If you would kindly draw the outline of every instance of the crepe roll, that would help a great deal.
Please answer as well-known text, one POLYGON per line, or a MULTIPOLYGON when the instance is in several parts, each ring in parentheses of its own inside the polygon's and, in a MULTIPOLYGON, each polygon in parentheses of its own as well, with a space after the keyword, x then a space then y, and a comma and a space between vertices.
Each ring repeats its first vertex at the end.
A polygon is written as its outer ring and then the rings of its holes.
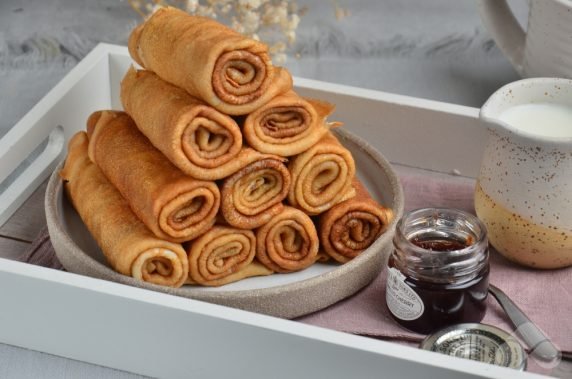
POLYGON ((247 116, 243 125, 244 136, 250 146, 261 152, 276 154, 282 156, 292 156, 302 153, 318 142, 337 123, 326 123, 326 117, 332 113, 334 108, 332 104, 322 101, 302 98, 293 91, 277 96, 267 103, 247 116))
POLYGON ((177 242, 187 241, 197 237, 213 225, 220 206, 220 192, 214 182, 198 180, 186 175, 176 167, 139 132, 132 119, 125 112, 109 111, 100 111, 92 114, 88 121, 89 148, 88 153, 91 160, 98 165, 109 180, 119 191, 127 201, 134 212, 157 237, 177 242))
POLYGON ((318 253, 319 243, 316 229, 310 217, 300 210, 286 206, 283 211, 276 215, 266 224, 256 230, 257 248, 256 254, 259 261, 268 268, 276 272, 283 273, 298 271, 306 268, 313 264, 318 258, 318 253))
POLYGON ((158 10, 146 21, 133 30, 129 39, 129 51, 133 59, 143 67, 154 72, 163 79, 185 90, 194 97, 200 98, 223 113, 233 115, 242 115, 250 113, 277 95, 292 88, 292 79, 289 73, 284 69, 274 67, 271 62, 266 45, 242 35, 226 26, 208 18, 192 15, 170 6, 158 10))
POLYGON ((290 174, 287 168, 280 159, 263 159, 247 166, 231 176, 225 179, 221 187, 221 213, 227 223, 232 226, 245 229, 254 229, 268 222, 274 216, 283 210, 282 200, 286 199, 290 186, 290 174))
POLYGON ((243 230, 230 227, 216 225, 201 236, 189 243, 187 249, 190 269, 188 282, 206 286, 219 286, 253 276, 269 275, 273 272, 260 264, 253 261, 256 254, 256 241, 254 233, 249 230, 243 230))
POLYGON ((322 251, 338 262, 345 263, 359 255, 362 251, 368 248, 380 235, 386 231, 393 218, 393 213, 391 209, 382 206, 372 199, 367 190, 359 180, 355 179, 353 185, 357 192, 355 197, 338 204, 318 217, 318 229, 322 251))
POLYGON ((315 145, 301 154, 294 157, 289 163, 289 167, 292 177, 292 184, 288 196, 288 202, 293 206, 311 215, 316 215, 329 209, 338 203, 355 196, 355 191, 352 186, 352 181, 355 175, 355 163, 351 154, 347 149, 343 147, 332 133, 329 133, 315 145))
POLYGON ((119 273, 147 282, 163 286, 180 287, 185 281, 188 275, 188 259, 185 251, 181 245, 158 238, 138 219, 122 196, 106 178, 97 166, 88 159, 88 140, 85 132, 78 132, 69 142, 68 153, 63 170, 60 173, 68 197, 100 248, 111 267, 119 273))
POLYGON ((158 149, 176 166, 186 173, 198 179, 219 179, 228 173, 216 169, 235 159, 242 149, 242 136, 240 128, 232 118, 219 112, 204 102, 191 96, 181 89, 166 82, 150 71, 138 71, 131 67, 121 83, 121 99, 124 109, 133 119, 137 127, 150 141, 158 149), (222 172, 218 175, 212 173, 222 172))

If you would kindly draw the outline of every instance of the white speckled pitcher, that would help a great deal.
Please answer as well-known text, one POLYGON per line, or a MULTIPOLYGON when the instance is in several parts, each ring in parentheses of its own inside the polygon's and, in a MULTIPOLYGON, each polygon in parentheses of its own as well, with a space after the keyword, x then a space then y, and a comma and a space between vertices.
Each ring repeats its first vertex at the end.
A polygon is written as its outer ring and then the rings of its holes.
POLYGON ((489 130, 489 139, 484 154, 475 193, 475 206, 477 214, 487 227, 491 244, 508 259, 534 268, 558 268, 572 265, 572 137, 547 137, 526 132, 499 120, 502 112, 516 105, 538 103, 555 103, 572 107, 572 79, 538 78, 522 80, 506 85, 493 94, 481 109, 480 117, 489 130))
POLYGON ((530 0, 530 7, 527 32, 525 33, 513 15, 507 4, 506 0, 478 0, 479 10, 483 22, 499 47, 522 77, 532 77, 547 76, 572 78, 572 0, 530 0))

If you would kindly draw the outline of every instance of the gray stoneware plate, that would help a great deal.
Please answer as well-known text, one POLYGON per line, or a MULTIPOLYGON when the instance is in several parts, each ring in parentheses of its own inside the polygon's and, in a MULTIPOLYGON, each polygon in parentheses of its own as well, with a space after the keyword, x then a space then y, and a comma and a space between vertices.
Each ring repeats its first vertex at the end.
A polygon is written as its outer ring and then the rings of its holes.
POLYGON ((67 270, 74 273, 112 281, 133 286, 279 317, 294 318, 322 309, 353 294, 371 282, 380 272, 392 246, 392 239, 396 222, 403 215, 403 193, 396 174, 386 159, 377 151, 363 140, 344 130, 338 130, 337 133, 343 145, 351 151, 356 162, 358 176, 376 200, 382 204, 393 209, 395 217, 389 229, 374 242, 371 247, 351 261, 343 265, 326 264, 318 263, 301 272, 244 279, 238 282, 215 288, 200 287, 187 285, 176 289, 145 283, 113 271, 107 264, 103 255, 71 204, 63 193, 62 182, 58 175, 63 163, 58 166, 49 181, 45 201, 46 214, 49 233, 58 258, 67 270))

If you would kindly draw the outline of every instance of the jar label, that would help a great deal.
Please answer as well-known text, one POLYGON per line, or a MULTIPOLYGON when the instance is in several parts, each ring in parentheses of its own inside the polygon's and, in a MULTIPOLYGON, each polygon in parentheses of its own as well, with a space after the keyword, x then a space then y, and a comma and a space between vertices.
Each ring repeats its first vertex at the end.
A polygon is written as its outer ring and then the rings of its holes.
POLYGON ((388 267, 388 276, 386 290, 386 302, 391 313, 396 317, 402 320, 408 321, 417 319, 424 313, 424 304, 420 297, 410 286, 405 283, 405 277, 400 271, 393 267, 388 267))

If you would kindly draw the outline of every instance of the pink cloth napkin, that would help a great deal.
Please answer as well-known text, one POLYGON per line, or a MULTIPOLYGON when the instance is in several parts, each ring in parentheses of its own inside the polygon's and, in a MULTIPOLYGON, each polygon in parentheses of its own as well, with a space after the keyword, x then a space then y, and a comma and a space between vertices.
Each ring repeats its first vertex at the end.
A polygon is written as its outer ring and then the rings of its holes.
POLYGON ((30 247, 23 256, 19 258, 20 261, 39 266, 47 267, 60 270, 65 270, 56 255, 52 245, 47 227, 43 228, 35 239, 30 247))
MULTIPOLYGON (((497 253, 491 250, 491 268, 490 281, 505 292, 526 313, 529 318, 545 332, 561 350, 572 353, 572 268, 546 271, 533 270, 514 265, 503 258, 497 253)), ((392 319, 385 305, 385 291, 386 273, 384 269, 379 276, 368 286, 353 296, 316 313, 299 318, 300 322, 351 333, 402 342, 419 343, 425 336, 404 330, 392 319)), ((473 196, 474 180, 465 178, 435 173, 423 174, 415 170, 397 167, 404 190, 406 210, 424 207, 451 207, 473 212, 473 196)), ((60 269, 62 268, 55 255, 47 230, 43 230, 22 260, 29 263, 60 269)), ((489 295, 488 310, 483 322, 497 326, 510 333, 514 330, 501 307, 489 295)))
MULTIPOLYGON (((511 263, 495 251, 491 250, 490 261, 491 267, 490 282, 504 291, 525 313, 562 351, 572 352, 572 267, 563 269, 545 271, 528 269, 511 263)), ((340 331, 395 341, 417 344, 426 336, 411 332, 399 326, 392 318, 385 304, 386 269, 368 286, 353 296, 315 313, 296 319, 301 322, 340 331)), ((412 170, 398 169, 404 190, 406 211, 422 207, 445 207, 456 208, 474 213, 473 196, 475 181, 471 179, 440 174, 421 175, 412 170)), ((514 328, 500 306, 493 297, 489 296, 487 300, 487 313, 482 322, 494 325, 514 335, 514 328)), ((547 373, 544 369, 529 360, 530 371, 547 373)))

